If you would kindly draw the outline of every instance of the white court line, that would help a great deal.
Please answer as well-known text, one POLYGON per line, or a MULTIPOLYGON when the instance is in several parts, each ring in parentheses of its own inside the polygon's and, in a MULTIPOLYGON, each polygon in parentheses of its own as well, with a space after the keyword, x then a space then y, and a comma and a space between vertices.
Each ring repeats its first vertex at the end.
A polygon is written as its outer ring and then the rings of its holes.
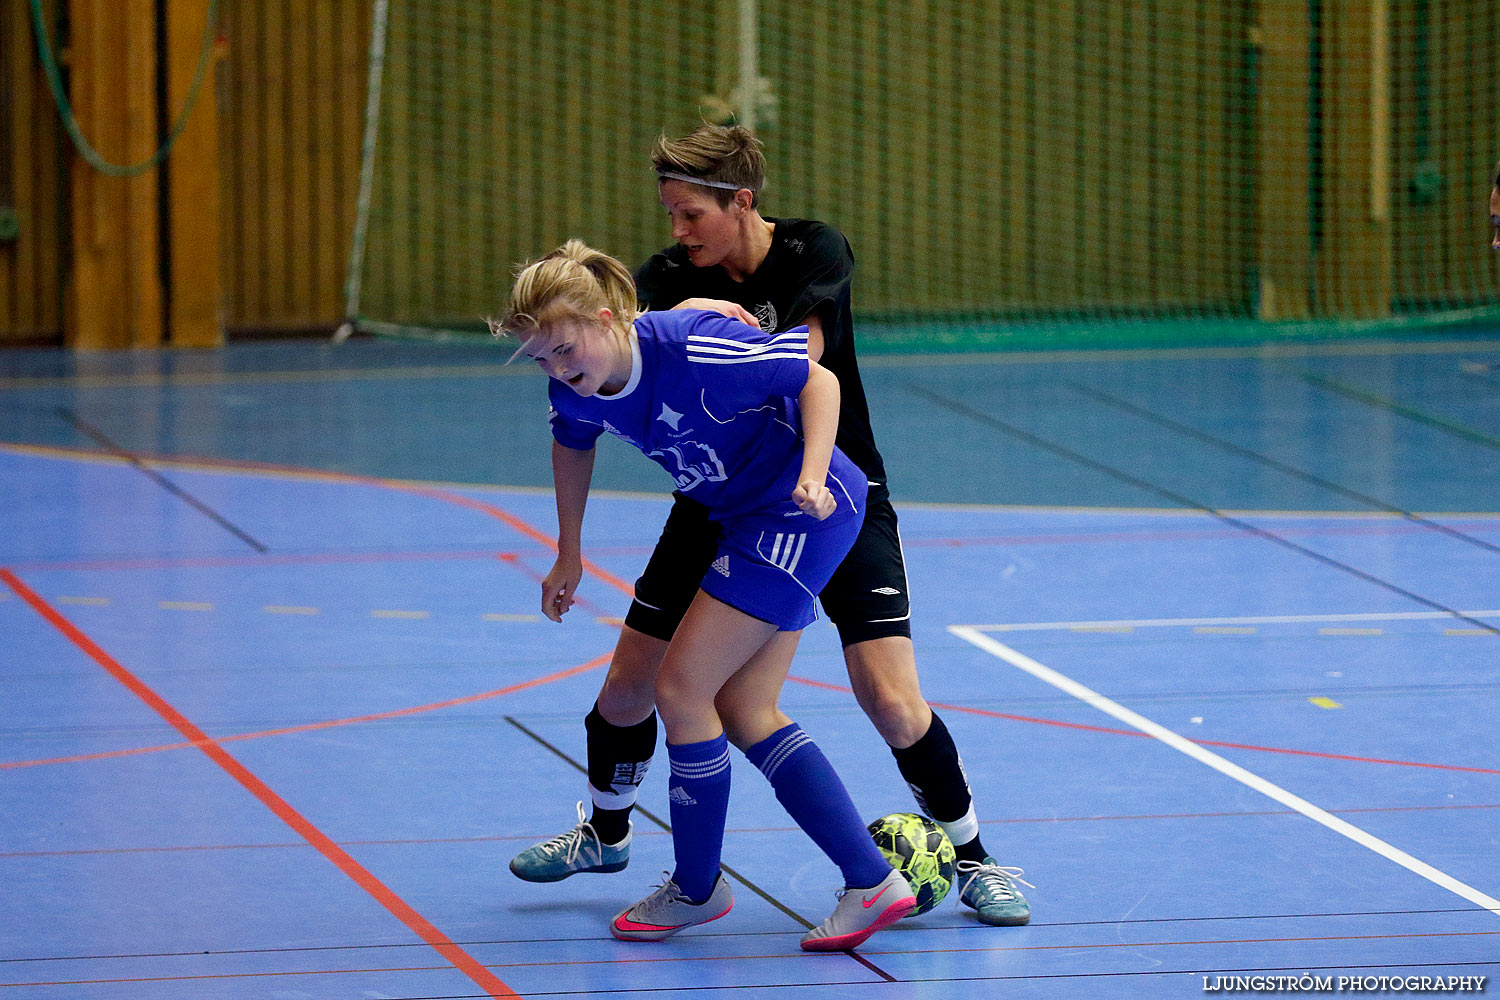
MULTIPOLYGON (((1340 614, 1260 616, 1079 621, 995 624, 979 624, 959 627, 985 632, 1040 631, 1119 627, 1137 628, 1269 624, 1286 624, 1326 622, 1381 621, 1398 621, 1454 618, 1455 613, 1437 611, 1423 612, 1350 613, 1340 614)), ((1500 617, 1500 610, 1475 610, 1456 613, 1469 618, 1500 617)))
POLYGON ((1500 916, 1500 901, 1463 883, 1259 776, 1233 763, 992 638, 973 626, 949 626, 949 631, 989 653, 1235 780, 1479 906, 1500 916))

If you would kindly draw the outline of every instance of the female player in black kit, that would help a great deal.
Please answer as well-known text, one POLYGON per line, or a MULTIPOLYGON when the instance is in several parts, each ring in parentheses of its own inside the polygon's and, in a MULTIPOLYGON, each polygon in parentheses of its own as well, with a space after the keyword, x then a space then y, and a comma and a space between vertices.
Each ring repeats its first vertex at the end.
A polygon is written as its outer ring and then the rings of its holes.
MULTIPOLYGON (((1016 925, 1029 921, 1029 906, 1017 887, 1022 870, 1000 867, 982 845, 969 787, 954 740, 920 693, 912 642, 904 561, 881 456, 876 448, 855 354, 851 308, 852 252, 843 234, 822 222, 762 217, 758 209, 765 168, 759 142, 744 128, 704 125, 679 140, 659 139, 651 155, 676 244, 651 257, 635 275, 641 306, 658 311, 687 305, 714 308, 773 332, 809 325, 808 355, 837 375, 843 391, 836 444, 871 480, 864 526, 850 553, 819 596, 824 610, 838 628, 855 697, 888 744, 920 807, 947 831, 957 850, 960 898, 985 924, 1016 925)), ((529 848, 511 861, 512 872, 528 881, 550 883, 580 872, 619 872, 629 860, 629 816, 657 743, 654 684, 665 650, 715 555, 719 529, 702 505, 677 494, 663 533, 639 581, 603 688, 585 721, 592 815, 572 830, 529 848)), ((543 585, 543 612, 555 621, 570 607, 583 572, 580 552, 564 546, 543 585)), ((571 461, 592 462, 593 452, 565 455, 571 461)))

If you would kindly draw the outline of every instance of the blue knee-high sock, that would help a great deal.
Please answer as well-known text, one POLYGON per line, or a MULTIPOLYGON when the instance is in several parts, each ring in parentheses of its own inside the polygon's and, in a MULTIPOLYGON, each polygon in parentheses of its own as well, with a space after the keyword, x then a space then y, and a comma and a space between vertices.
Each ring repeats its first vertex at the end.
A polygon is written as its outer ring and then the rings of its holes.
POLYGON ((891 873, 891 866, 875 846, 838 775, 813 741, 795 722, 746 750, 746 757, 759 768, 773 786, 777 798, 790 815, 841 870, 847 888, 865 888, 875 885, 891 873))
POLYGON ((730 763, 727 738, 722 734, 712 740, 679 745, 666 745, 671 772, 669 795, 676 869, 672 879, 690 900, 701 903, 711 895, 720 870, 721 853, 730 789, 730 763))

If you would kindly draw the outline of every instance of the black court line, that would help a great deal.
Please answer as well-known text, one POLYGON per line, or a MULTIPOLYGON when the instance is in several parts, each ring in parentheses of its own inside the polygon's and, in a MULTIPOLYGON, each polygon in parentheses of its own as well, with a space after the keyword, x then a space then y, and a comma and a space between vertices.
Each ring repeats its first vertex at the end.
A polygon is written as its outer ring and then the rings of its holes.
MULTIPOLYGON (((1193 968, 1171 970, 995 976, 952 977, 902 980, 906 983, 945 983, 1066 982, 1071 980, 1149 978, 1172 976, 1195 980, 1202 976, 1269 975, 1283 974, 1296 979, 1313 972, 1325 973, 1335 980, 1342 973, 1360 973, 1362 978, 1396 970, 1416 970, 1414 974, 1423 976, 1430 969, 1474 968, 1480 972, 1497 968, 1496 961, 1445 962, 1366 965, 1317 965, 1265 968, 1254 967, 1230 969, 1193 968)), ((802 990, 844 986, 876 986, 862 981, 826 981, 815 984, 786 983, 776 984, 749 984, 741 987, 701 986, 670 987, 660 986, 633 988, 528 992, 527 997, 552 997, 695 993, 709 991, 753 989, 759 991, 802 990)), ((480 994, 441 995, 401 997, 397 1000, 487 1000, 480 994)), ((1382 996, 1393 991, 1369 991, 1382 996)), ((1396 972, 1399 978, 1406 979, 1407 975, 1396 972)))
POLYGON ((69 409, 58 406, 55 411, 59 417, 71 426, 91 439, 112 454, 128 461, 131 465, 163 488, 215 522, 259 553, 269 552, 268 547, 238 527, 211 508, 149 466, 135 454, 125 449, 69 409))
MULTIPOLYGON (((759 886, 728 865, 720 863, 723 871, 740 882, 770 904, 809 930, 816 926, 804 917, 791 909, 759 886)), ((588 772, 586 767, 508 714, 504 720, 586 776, 588 772)), ((854 951, 850 950, 843 952, 887 982, 898 982, 897 978, 854 951)), ((669 834, 672 826, 638 804, 634 808, 635 812, 644 816, 669 834)))
POLYGON ((1175 432, 1245 458, 1318 487, 1386 512, 1398 515, 1422 527, 1442 533, 1468 544, 1500 554, 1500 546, 1426 518, 1421 515, 1284 463, 1276 459, 1205 432, 1091 386, 1076 382, 1064 382, 1066 386, 1074 391, 1118 410, 1138 416, 1175 432))
POLYGON ((1424 425, 1477 444, 1500 451, 1500 438, 1473 429, 1435 416, 1348 384, 1310 372, 1296 372, 1297 376, 1309 384, 1367 405, 1393 413, 1424 425))
MULTIPOLYGON (((130 960, 149 958, 192 958, 208 956, 261 955, 416 949, 431 947, 421 942, 378 943, 150 952, 142 953, 118 953, 0 958, 0 965, 51 962, 130 960)), ((1252 914, 1179 917, 1137 918, 1112 920, 1069 921, 1029 924, 1031 928, 1065 928, 1099 926, 1153 925, 1187 923, 1380 917, 1404 917, 1449 914, 1475 914, 1481 912, 1472 907, 1452 908, 1317 912, 1297 914, 1252 914)), ((582 937, 512 938, 463 940, 454 942, 463 947, 597 940, 597 934, 582 937)), ((967 922, 960 925, 913 928, 911 933, 937 930, 988 933, 994 929, 981 924, 967 922)), ((784 931, 705 933, 696 937, 783 937, 784 931)))
POLYGON ((908 383, 906 388, 914 394, 948 410, 1004 432, 1012 437, 1138 488, 1164 498, 1179 506, 1208 514, 1235 528, 1273 543, 1410 600, 1468 623, 1479 629, 1500 635, 1500 627, 1482 621, 1367 572, 1289 540, 1273 532, 1237 518, 1178 493, 1091 458, 1022 429, 999 418, 933 392, 920 385, 908 383))

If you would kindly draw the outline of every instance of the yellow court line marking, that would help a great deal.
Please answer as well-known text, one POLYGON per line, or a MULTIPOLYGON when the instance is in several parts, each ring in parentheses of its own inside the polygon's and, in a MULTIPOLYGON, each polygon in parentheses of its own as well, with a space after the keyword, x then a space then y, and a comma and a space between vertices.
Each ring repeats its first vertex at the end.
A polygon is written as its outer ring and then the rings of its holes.
POLYGON ((430 617, 430 612, 426 611, 398 610, 375 610, 371 612, 371 616, 376 618, 409 620, 424 619, 430 617))
POLYGON ((1318 707, 1329 710, 1342 708, 1344 706, 1330 698, 1323 696, 1314 696, 1307 699, 1309 702, 1318 707))
POLYGON ((1347 628, 1326 627, 1318 629, 1319 634, 1334 636, 1377 636, 1383 634, 1383 629, 1375 628, 1347 628))
POLYGON ((1194 628, 1194 632, 1200 634, 1256 634, 1257 628, 1249 626, 1198 626, 1194 628))
POLYGON ((90 606, 108 606, 111 602, 111 598, 94 597, 62 596, 55 599, 59 604, 90 606))
POLYGON ((487 621, 502 622, 534 622, 540 620, 541 616, 537 614, 491 613, 483 614, 483 620, 487 621))
POLYGON ((204 612, 214 610, 214 605, 207 602, 173 601, 159 601, 158 606, 163 609, 168 610, 195 611, 204 612))
POLYGON ((319 609, 315 607, 303 606, 266 605, 262 610, 267 613, 278 614, 301 615, 315 615, 319 613, 319 609))
POLYGON ((1495 634, 1482 629, 1465 629, 1451 628, 1442 630, 1445 636, 1490 636, 1495 634))
POLYGON ((1127 634, 1133 632, 1134 627, 1130 625, 1079 625, 1071 627, 1070 631, 1084 633, 1114 633, 1127 634))

